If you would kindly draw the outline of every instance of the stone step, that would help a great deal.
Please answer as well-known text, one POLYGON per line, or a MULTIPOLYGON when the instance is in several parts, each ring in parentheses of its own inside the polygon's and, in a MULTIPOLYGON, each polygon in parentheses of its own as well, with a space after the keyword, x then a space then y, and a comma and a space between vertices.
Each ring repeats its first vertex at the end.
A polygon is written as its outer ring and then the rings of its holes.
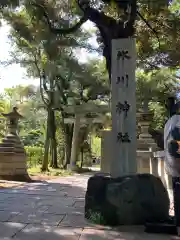
POLYGON ((2 143, 8 143, 17 144, 21 144, 21 142, 17 140, 12 140, 4 139, 3 138, 2 143))
POLYGON ((16 140, 12 140, 4 139, 3 138, 2 143, 7 144, 5 143, 16 144, 21 144, 21 142, 16 140))
POLYGON ((22 148, 24 147, 20 144, 16 144, 12 143, 5 142, 7 143, 2 143, 1 142, 0 147, 11 147, 18 148, 22 148))
POLYGON ((144 158, 149 157, 150 157, 152 153, 153 152, 142 150, 144 151, 139 150, 141 151, 136 151, 137 157, 146 157, 144 158))
POLYGON ((4 139, 3 138, 2 143, 6 143, 5 144, 7 143, 16 144, 21 144, 21 141, 14 140, 10 140, 4 139))
POLYGON ((24 149, 22 148, 8 147, 1 147, 0 145, 0 150, 1 154, 3 152, 24 152, 24 149))
POLYGON ((11 138, 19 138, 19 136, 14 134, 9 134, 4 137, 11 138))
POLYGON ((16 136, 12 137, 8 137, 8 136, 3 139, 5 140, 12 141, 16 141, 14 140, 19 141, 20 141, 20 138, 16 136))
POLYGON ((13 147, 1 147, 0 145, 0 152, 6 151, 4 152, 10 151, 10 152, 15 150, 15 148, 13 147))
MULTIPOLYGON (((24 152, 16 152, 12 151, 14 152, 0 152, 0 159, 4 158, 5 157, 9 159, 15 158, 14 157, 14 156, 18 157, 18 158, 23 156, 24 157, 25 156, 26 158, 26 153, 24 152)), ((6 161, 8 161, 7 159, 6 161)), ((1 160, 0 162, 1 164, 1 160)))
POLYGON ((3 138, 12 139, 20 139, 18 135, 8 135, 3 138))
POLYGON ((147 149, 152 148, 154 150, 158 149, 157 144, 155 142, 151 143, 148 143, 144 141, 138 140, 137 141, 137 150, 149 150, 147 149))
POLYGON ((144 151, 142 150, 147 151, 149 151, 149 147, 147 147, 147 145, 142 146, 144 145, 138 145, 137 148, 138 151, 144 151))
POLYGON ((144 139, 139 138, 138 140, 137 138, 137 143, 141 143, 150 144, 156 144, 154 140, 155 139, 150 138, 152 139, 146 138, 142 138, 144 139))

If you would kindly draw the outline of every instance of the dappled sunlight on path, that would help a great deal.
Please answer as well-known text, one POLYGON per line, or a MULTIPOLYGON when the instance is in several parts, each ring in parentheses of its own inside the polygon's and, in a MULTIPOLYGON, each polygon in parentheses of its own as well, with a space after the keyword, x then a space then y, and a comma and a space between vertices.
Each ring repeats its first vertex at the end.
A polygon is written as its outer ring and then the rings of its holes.
POLYGON ((77 174, 72 176, 58 178, 46 181, 30 183, 20 183, 0 181, 0 239, 31 240, 39 240, 43 239, 58 240, 127 240, 141 240, 145 239, 150 240, 169 240, 174 238, 167 235, 166 236, 158 235, 152 235, 144 233, 142 227, 121 227, 118 229, 113 229, 106 227, 91 224, 86 220, 84 218, 84 200, 88 178, 92 175, 90 174, 85 174, 81 175, 77 174))

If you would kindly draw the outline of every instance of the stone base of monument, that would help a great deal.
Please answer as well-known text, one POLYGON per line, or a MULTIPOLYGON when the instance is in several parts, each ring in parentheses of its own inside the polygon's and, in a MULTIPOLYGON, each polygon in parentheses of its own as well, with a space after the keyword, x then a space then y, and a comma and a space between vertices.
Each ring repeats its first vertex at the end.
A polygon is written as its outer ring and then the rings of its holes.
POLYGON ((26 161, 26 157, 25 153, 6 152, 0 152, 0 179, 2 180, 21 181, 26 181, 24 182, 31 181, 31 180, 27 172, 26 161))
POLYGON ((104 176, 96 175, 90 178, 88 182, 87 190, 85 200, 85 218, 100 224, 108 225, 112 226, 125 225, 144 225, 148 222, 155 223, 163 223, 169 220, 169 209, 170 203, 168 193, 160 179, 150 174, 136 174, 138 175, 133 175, 116 178, 112 178, 109 176, 104 176))
POLYGON ((0 180, 12 181, 19 182, 29 182, 27 183, 32 182, 37 182, 34 180, 32 180, 28 174, 26 174, 22 175, 24 174, 17 175, 19 174, 16 174, 12 175, 2 175, 0 176, 0 180))

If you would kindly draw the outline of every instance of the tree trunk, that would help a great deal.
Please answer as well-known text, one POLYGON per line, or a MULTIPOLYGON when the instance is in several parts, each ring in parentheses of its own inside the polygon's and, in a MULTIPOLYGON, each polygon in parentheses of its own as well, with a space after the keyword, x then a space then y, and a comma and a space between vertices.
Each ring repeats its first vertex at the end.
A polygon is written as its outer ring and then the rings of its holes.
POLYGON ((48 171, 48 162, 49 150, 50 144, 49 129, 49 121, 50 123, 49 118, 49 113, 48 111, 47 124, 46 137, 45 144, 44 149, 45 147, 44 156, 44 157, 42 165, 42 171, 48 171))
POLYGON ((51 165, 52 168, 58 168, 57 155, 57 148, 56 133, 56 129, 55 116, 55 112, 52 110, 50 110, 50 122, 51 126, 50 124, 51 128, 50 127, 51 135, 51 152, 52 156, 51 165))
POLYGON ((50 139, 50 148, 49 152, 50 158, 50 162, 49 166, 52 167, 53 163, 52 152, 52 139, 50 139))
POLYGON ((66 116, 67 115, 63 112, 61 112, 62 119, 60 123, 64 137, 64 152, 65 158, 63 162, 64 162, 63 167, 65 169, 66 169, 68 164, 70 164, 71 152, 72 143, 73 131, 73 124, 66 124, 64 123, 64 119, 66 116))
POLYGON ((56 139, 52 139, 51 141, 52 147, 52 166, 51 167, 56 169, 60 167, 58 167, 57 156, 57 146, 56 139))
POLYGON ((44 159, 43 160, 42 169, 43 173, 45 171, 49 171, 48 168, 48 159, 49 151, 50 141, 47 137, 45 144, 44 159))
POLYGON ((80 168, 84 167, 83 166, 84 156, 84 150, 82 146, 81 148, 81 161, 80 168))

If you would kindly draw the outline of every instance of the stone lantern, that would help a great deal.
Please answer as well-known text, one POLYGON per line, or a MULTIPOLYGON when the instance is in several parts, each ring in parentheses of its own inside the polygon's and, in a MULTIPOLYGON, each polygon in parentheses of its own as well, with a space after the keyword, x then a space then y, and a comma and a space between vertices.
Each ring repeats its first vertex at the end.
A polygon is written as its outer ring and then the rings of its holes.
POLYGON ((156 160, 155 158, 154 160, 153 153, 155 151, 157 151, 157 145, 152 137, 149 133, 149 126, 152 119, 153 114, 146 112, 147 113, 143 112, 144 113, 138 113, 137 116, 137 120, 139 125, 141 129, 137 142, 137 153, 138 171, 141 173, 150 173, 155 175, 156 177, 158 174, 158 164, 156 160))
POLYGON ((19 119, 23 118, 17 111, 17 107, 14 107, 12 111, 6 114, 7 113, 1 113, 7 120, 8 132, 7 134, 0 144, 0 179, 13 180, 18 180, 25 181, 29 179, 30 179, 27 173, 26 160, 26 154, 23 146, 17 133, 19 119))
POLYGON ((23 118, 22 115, 20 115, 17 111, 17 107, 13 107, 13 108, 12 112, 6 113, 8 114, 4 113, 0 113, 6 118, 8 122, 7 126, 8 125, 9 134, 16 135, 17 135, 18 123, 19 119, 23 118))
POLYGON ((153 140, 151 135, 149 133, 149 126, 152 119, 152 116, 154 116, 150 113, 140 113, 138 117, 138 121, 141 129, 139 136, 139 140, 143 140, 141 141, 148 144, 150 144, 154 143, 154 140, 153 140))

